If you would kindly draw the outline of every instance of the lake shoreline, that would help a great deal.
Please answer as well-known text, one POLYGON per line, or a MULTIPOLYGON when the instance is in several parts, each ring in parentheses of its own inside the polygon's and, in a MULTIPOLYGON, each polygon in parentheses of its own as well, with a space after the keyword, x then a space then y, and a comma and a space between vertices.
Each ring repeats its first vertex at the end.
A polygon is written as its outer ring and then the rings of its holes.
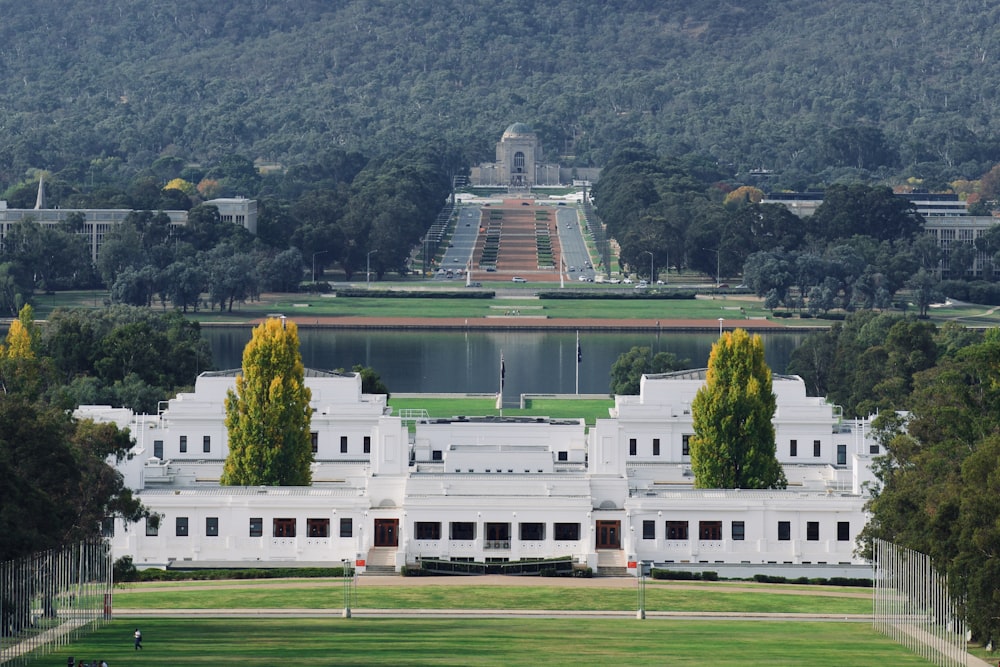
MULTIPOLYGON (((366 330, 421 330, 532 331, 657 332, 681 331, 696 333, 740 328, 750 331, 803 331, 829 328, 829 324, 814 323, 792 326, 774 320, 738 318, 704 319, 549 319, 545 317, 519 313, 514 309, 510 314, 473 318, 392 317, 316 316, 293 313, 286 316, 300 328, 366 330)), ((241 322, 202 322, 202 326, 221 327, 245 327, 260 324, 262 317, 241 322)))

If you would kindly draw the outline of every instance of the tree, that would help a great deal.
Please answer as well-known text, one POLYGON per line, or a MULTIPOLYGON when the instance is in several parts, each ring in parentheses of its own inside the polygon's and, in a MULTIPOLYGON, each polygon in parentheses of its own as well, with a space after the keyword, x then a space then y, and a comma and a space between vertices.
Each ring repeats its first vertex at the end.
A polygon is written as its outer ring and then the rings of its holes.
POLYGON ((654 355, 649 347, 634 346, 627 352, 621 354, 611 367, 611 376, 610 391, 611 395, 635 395, 639 394, 641 376, 645 374, 662 373, 687 368, 690 363, 686 360, 678 360, 674 354, 666 352, 660 352, 654 355))
POLYGON ((227 392, 225 421, 229 435, 229 454, 225 462, 221 483, 228 485, 307 485, 311 483, 310 391, 305 385, 296 324, 283 319, 270 318, 253 330, 252 337, 243 352, 243 373, 236 378, 236 390, 227 392))
POLYGON ((785 488, 786 482, 782 468, 776 457, 775 431, 772 421, 776 407, 776 398, 772 390, 772 376, 764 358, 763 344, 759 335, 750 336, 745 330, 738 329, 724 334, 714 346, 710 355, 705 384, 697 393, 692 405, 692 414, 694 434, 690 441, 691 464, 697 488, 785 488))

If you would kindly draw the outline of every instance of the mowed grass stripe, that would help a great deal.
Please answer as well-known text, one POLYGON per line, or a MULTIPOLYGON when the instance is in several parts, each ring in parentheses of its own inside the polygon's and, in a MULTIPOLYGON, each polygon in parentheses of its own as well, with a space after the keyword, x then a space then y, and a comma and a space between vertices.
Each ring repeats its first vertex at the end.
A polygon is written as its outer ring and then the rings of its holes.
MULTIPOLYGON (((370 609, 460 609, 614 611, 636 609, 636 588, 615 588, 523 586, 378 586, 366 587, 362 584, 356 587, 352 601, 354 607, 370 609)), ((871 598, 866 596, 821 597, 790 591, 783 593, 779 586, 767 593, 727 591, 723 589, 685 589, 660 586, 646 586, 646 610, 653 611, 768 613, 866 614, 871 612, 871 598)), ((343 588, 303 585, 286 588, 248 588, 219 590, 208 588, 178 588, 174 590, 137 590, 116 594, 114 602, 116 609, 171 609, 284 608, 331 609, 344 607, 343 588)))
POLYGON ((294 665, 544 665, 551 667, 566 665, 711 665, 715 667, 777 667, 787 665, 818 667, 916 666, 928 664, 885 637, 875 633, 868 624, 850 623, 714 622, 617 619, 259 619, 199 619, 118 620, 53 655, 28 663, 33 666, 65 664, 65 656, 72 655, 78 660, 104 659, 112 666, 137 665, 230 665, 253 666, 294 665), (141 653, 132 650, 131 633, 137 624, 144 631, 144 649, 141 653))

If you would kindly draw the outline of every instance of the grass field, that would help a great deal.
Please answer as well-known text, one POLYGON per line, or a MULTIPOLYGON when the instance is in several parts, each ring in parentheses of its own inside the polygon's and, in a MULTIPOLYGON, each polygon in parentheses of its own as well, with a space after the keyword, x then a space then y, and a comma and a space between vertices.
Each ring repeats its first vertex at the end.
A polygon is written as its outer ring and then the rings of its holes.
MULTIPOLYGON (((520 586, 515 584, 500 586, 477 586, 474 582, 461 586, 414 585, 366 586, 363 578, 354 591, 352 607, 368 609, 455 609, 605 611, 630 611, 636 609, 637 592, 634 586, 600 588, 570 585, 520 586)), ((646 609, 650 611, 751 613, 866 614, 871 612, 871 592, 865 589, 788 588, 773 586, 765 591, 745 588, 737 584, 692 585, 649 581, 646 587, 646 609)), ((115 609, 224 609, 228 608, 307 609, 334 609, 343 607, 344 596, 341 580, 310 580, 277 584, 272 583, 245 586, 241 583, 235 588, 196 584, 165 586, 154 583, 131 586, 115 595, 115 609)))
POLYGON ((104 659, 113 667, 138 665, 189 666, 194 665, 289 666, 334 665, 542 665, 553 667, 564 665, 648 665, 770 667, 786 666, 835 667, 917 666, 929 664, 883 636, 876 634, 867 623, 802 623, 749 621, 739 622, 573 618, 569 619, 365 619, 356 617, 349 619, 167 619, 117 620, 54 655, 28 663, 34 666, 65 665, 66 655, 87 660, 104 659), (131 639, 134 628, 141 627, 144 639, 142 652, 134 651, 131 639))
MULTIPOLYGON (((614 399, 533 399, 525 409, 504 407, 504 416, 544 416, 563 419, 573 419, 584 418, 588 425, 593 425, 596 418, 608 418, 608 408, 614 407, 614 399)), ((463 415, 495 415, 499 413, 495 406, 495 398, 400 398, 393 395, 388 402, 396 414, 403 409, 425 409, 431 418, 442 418, 463 415)))
MULTIPOLYGON (((277 312, 293 317, 370 317, 374 318, 419 316, 434 318, 482 318, 518 308, 524 314, 539 314, 551 319, 647 319, 651 320, 716 319, 720 317, 735 321, 745 317, 767 317, 788 327, 822 327, 831 325, 833 321, 820 319, 774 318, 763 308, 759 299, 746 295, 707 294, 695 300, 639 300, 589 299, 541 300, 533 296, 538 289, 558 289, 553 285, 527 285, 512 292, 524 294, 523 298, 472 299, 334 298, 308 294, 264 294, 261 301, 238 305, 232 314, 209 311, 188 314, 192 319, 217 322, 242 322, 277 312)), ((975 327, 1000 326, 1000 315, 997 308, 972 304, 950 304, 930 309, 930 319, 935 322, 954 321, 975 327)), ((36 295, 33 302, 36 317, 43 319, 56 307, 102 308, 107 292, 87 291, 36 295)), ((463 289, 461 283, 439 283, 402 282, 378 284, 380 289, 426 287, 456 291, 463 289)), ((512 291, 511 283, 484 283, 485 287, 512 291)), ((591 289, 613 289, 605 286, 590 286, 591 289)))

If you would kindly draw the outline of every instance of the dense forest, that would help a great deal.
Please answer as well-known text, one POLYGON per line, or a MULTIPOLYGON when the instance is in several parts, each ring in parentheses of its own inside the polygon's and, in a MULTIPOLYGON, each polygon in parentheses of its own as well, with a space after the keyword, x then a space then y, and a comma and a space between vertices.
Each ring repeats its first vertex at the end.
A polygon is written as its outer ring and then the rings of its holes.
POLYGON ((802 188, 846 177, 919 177, 932 186, 985 173, 1000 157, 1000 90, 988 83, 1000 79, 1000 7, 983 0, 958 0, 948 3, 861 0, 847 4, 801 0, 704 3, 638 0, 580 2, 415 0, 405 3, 382 0, 222 0, 209 6, 190 0, 172 2, 49 0, 28 3, 0 0, 0 111, 0 188, 17 183, 28 169, 75 170, 81 183, 141 170, 165 155, 204 165, 232 153, 286 165, 308 162, 314 153, 333 147, 373 154, 398 152, 422 141, 442 142, 472 164, 491 158, 494 142, 511 121, 526 121, 536 129, 550 154, 567 164, 604 165, 619 142, 636 139, 662 155, 702 155, 736 175, 753 176, 774 187, 802 188))

